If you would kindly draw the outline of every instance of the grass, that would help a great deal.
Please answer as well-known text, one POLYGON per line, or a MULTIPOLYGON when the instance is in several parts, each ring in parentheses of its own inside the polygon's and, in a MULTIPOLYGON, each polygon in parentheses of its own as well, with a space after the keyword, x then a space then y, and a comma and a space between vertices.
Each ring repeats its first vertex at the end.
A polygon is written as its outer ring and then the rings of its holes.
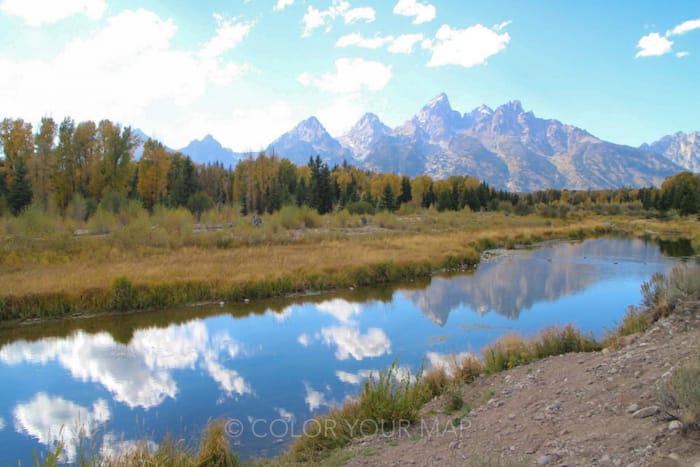
MULTIPOLYGON (((229 440, 226 434, 223 421, 213 421, 208 423, 203 432, 197 449, 188 448, 182 440, 174 440, 167 435, 158 447, 147 441, 140 442, 111 457, 99 455, 87 459, 82 453, 76 464, 84 466, 117 467, 138 465, 142 466, 213 467, 239 467, 238 459, 231 449, 229 440)), ((66 464, 62 457, 64 446, 60 441, 56 447, 47 454, 45 459, 34 458, 34 464, 50 467, 66 464)))
POLYGON ((405 428, 416 420, 419 409, 432 397, 425 385, 420 383, 420 374, 413 378, 409 373, 400 377, 396 361, 386 370, 379 372, 377 376, 371 375, 359 396, 334 409, 327 415, 317 418, 317 423, 310 426, 314 427, 295 440, 290 447, 287 455, 290 462, 315 462, 328 456, 333 450, 345 446, 354 438, 405 428))
POLYGON ((656 321, 677 311, 676 308, 686 303, 700 300, 700 269, 686 266, 674 267, 668 276, 659 273, 652 275, 650 279, 641 285, 642 301, 641 307, 630 306, 622 321, 613 332, 609 332, 603 342, 604 346, 616 349, 624 345, 624 337, 644 332, 656 321))
POLYGON ((700 430, 700 362, 696 356, 695 361, 675 369, 668 380, 661 383, 657 391, 657 399, 660 405, 670 419, 677 420, 682 423, 684 432, 700 430))
POLYGON ((485 347, 482 351, 484 359, 484 368, 487 373, 495 373, 548 357, 573 352, 587 352, 601 350, 602 346, 591 337, 584 334, 572 325, 568 325, 564 328, 550 327, 531 338, 527 338, 514 334, 509 334, 500 338, 493 344, 485 347))
MULTIPOLYGON (((187 230, 172 228, 175 238, 126 246, 115 233, 104 237, 72 238, 63 246, 21 235, 18 242, 4 242, 0 258, 0 320, 51 317, 121 310, 127 305, 132 309, 156 308, 201 301, 240 301, 310 291, 364 286, 428 276, 441 269, 463 270, 478 263, 480 252, 487 248, 530 243, 553 238, 566 238, 571 231, 592 236, 613 232, 608 218, 589 218, 576 221, 545 220, 536 216, 508 217, 491 213, 451 213, 443 215, 427 212, 392 219, 401 226, 395 230, 380 228, 372 218, 366 227, 332 228, 333 216, 322 221, 332 225, 318 229, 287 230, 272 222, 258 229, 247 224, 205 233, 215 235, 222 247, 202 245, 187 239, 187 230), (132 286, 128 302, 115 298, 114 278, 126 279, 132 286), (235 236, 236 229, 252 230, 251 237, 235 236)), ((162 223, 151 234, 166 225, 190 225, 183 213, 164 213, 162 223)), ((276 213, 278 217, 290 216, 315 225, 312 213, 285 213, 276 213)), ((126 227, 143 221, 143 215, 136 215, 134 220, 125 219, 126 227)))

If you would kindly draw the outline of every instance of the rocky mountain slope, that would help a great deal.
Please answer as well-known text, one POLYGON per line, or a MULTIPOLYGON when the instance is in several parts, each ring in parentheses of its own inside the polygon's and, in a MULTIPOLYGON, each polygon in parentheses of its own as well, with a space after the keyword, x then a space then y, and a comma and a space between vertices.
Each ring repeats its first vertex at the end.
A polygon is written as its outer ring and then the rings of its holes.
POLYGON ((664 178, 684 169, 665 155, 646 148, 635 148, 603 141, 582 129, 555 120, 538 118, 531 112, 526 112, 519 101, 512 101, 493 110, 483 105, 463 115, 451 107, 448 97, 443 93, 432 99, 409 120, 392 131, 373 114, 366 114, 347 134, 336 140, 330 136, 317 119, 311 117, 281 137, 268 148, 297 163, 306 163, 310 154, 320 154, 326 161, 339 163, 343 160, 375 171, 399 173, 414 176, 425 173, 436 178, 444 178, 454 175, 472 175, 497 187, 517 191, 526 191, 547 188, 598 189, 615 187, 660 185, 664 178))
POLYGON ((268 146, 266 153, 270 154, 274 153, 289 160, 298 165, 304 165, 308 163, 311 156, 319 155, 323 160, 331 165, 340 163, 344 160, 353 160, 353 154, 330 135, 316 117, 310 117, 300 123, 289 132, 281 136, 268 146))
MULTIPOLYGON (((700 171, 700 132, 671 134, 656 142, 635 148, 604 141, 582 129, 553 119, 543 119, 524 109, 520 101, 512 101, 493 109, 483 105, 465 113, 453 109, 446 94, 442 93, 431 100, 405 123, 393 129, 384 124, 375 114, 367 113, 344 135, 336 139, 330 135, 316 117, 309 117, 267 146, 266 152, 284 157, 299 165, 306 164, 311 156, 318 155, 330 165, 348 163, 372 170, 413 176, 427 174, 435 178, 446 178, 452 175, 470 175, 486 181, 495 187, 518 191, 528 191, 547 188, 596 189, 658 185, 668 176, 683 170, 700 171)), ((223 147, 212 136, 201 139, 180 150, 200 163, 214 162, 234 163, 243 156, 223 147)))
POLYGON ((191 142, 185 147, 178 151, 190 157, 194 162, 202 164, 209 164, 217 162, 223 163, 225 167, 235 165, 242 157, 242 155, 222 146, 212 135, 207 135, 200 140, 195 140, 191 142))
POLYGON ((643 144, 639 149, 648 150, 666 157, 677 164, 693 172, 700 172, 700 132, 697 131, 689 133, 678 132, 672 135, 668 135, 655 142, 648 144, 643 144))

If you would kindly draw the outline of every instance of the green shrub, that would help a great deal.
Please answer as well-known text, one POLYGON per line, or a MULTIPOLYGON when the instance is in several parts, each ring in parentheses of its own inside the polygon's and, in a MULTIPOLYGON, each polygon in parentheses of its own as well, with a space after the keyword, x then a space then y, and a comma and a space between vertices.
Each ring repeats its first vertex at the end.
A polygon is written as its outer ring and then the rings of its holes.
POLYGON ((375 210, 372 204, 366 201, 358 201, 352 203, 347 206, 347 210, 348 210, 350 214, 357 215, 369 215, 374 214, 375 210))
POLYGON ((115 217, 111 212, 99 206, 94 215, 88 220, 87 225, 89 231, 93 234, 106 234, 111 232, 115 224, 115 217))
POLYGON ((643 299, 642 304, 646 309, 651 310, 663 304, 665 304, 667 296, 668 285, 666 277, 661 273, 656 273, 647 281, 643 282, 641 286, 642 298, 643 299))
POLYGON ((110 213, 115 214, 119 213, 120 211, 128 206, 129 202, 128 198, 123 193, 115 192, 109 192, 104 195, 99 205, 98 210, 101 209, 110 213))
POLYGON ((433 397, 443 394, 447 389, 451 383, 451 380, 445 368, 441 366, 437 366, 431 368, 424 373, 422 382, 433 397))
POLYGON ((319 215, 317 211, 306 206, 299 207, 290 205, 284 207, 279 211, 271 216, 271 221, 276 224, 280 225, 287 230, 303 228, 314 228, 322 226, 322 216, 319 215))
POLYGON ((112 297, 112 309, 123 311, 130 309, 132 307, 134 299, 134 287, 130 280, 125 276, 119 276, 114 278, 111 285, 112 297))
POLYGON ((459 410, 463 408, 464 404, 464 400, 461 392, 459 388, 455 388, 447 393, 447 399, 445 408, 450 412, 454 412, 459 410))
POLYGON ((649 312, 640 310, 633 306, 630 306, 622 321, 617 328, 617 335, 622 336, 626 336, 643 332, 647 330, 652 323, 652 317, 649 312))
POLYGON ((692 364, 682 366, 673 371, 669 379, 661 384, 657 391, 657 398, 662 408, 670 418, 683 422, 683 429, 687 431, 691 430, 695 431, 700 430, 700 365, 697 361, 692 364))

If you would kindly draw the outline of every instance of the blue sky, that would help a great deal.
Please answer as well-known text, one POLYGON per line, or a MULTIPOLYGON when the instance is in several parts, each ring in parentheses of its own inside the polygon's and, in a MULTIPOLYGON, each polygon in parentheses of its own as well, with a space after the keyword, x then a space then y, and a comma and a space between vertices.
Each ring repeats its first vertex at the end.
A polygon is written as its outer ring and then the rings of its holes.
POLYGON ((673 132, 700 130, 700 1, 557 1, 325 0, 159 0, 0 0, 0 116, 38 121, 45 114, 61 120, 67 114, 79 120, 110 118, 142 129, 174 148, 210 133, 227 146, 239 151, 258 150, 305 118, 315 114, 335 137, 345 132, 365 111, 373 111, 391 127, 401 124, 437 93, 446 91, 455 109, 465 112, 485 103, 493 108, 515 98, 539 116, 579 126, 604 139, 636 146, 673 132))

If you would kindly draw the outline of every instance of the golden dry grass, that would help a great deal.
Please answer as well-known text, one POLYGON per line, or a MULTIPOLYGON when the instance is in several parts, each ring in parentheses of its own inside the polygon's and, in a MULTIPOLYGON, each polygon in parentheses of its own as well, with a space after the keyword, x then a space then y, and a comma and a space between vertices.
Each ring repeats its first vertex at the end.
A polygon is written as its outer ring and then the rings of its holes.
MULTIPOLYGON (((572 226, 553 227, 544 225, 507 226, 475 225, 470 231, 435 233, 406 233, 396 232, 390 235, 358 236, 343 240, 323 240, 312 243, 306 241, 288 244, 259 245, 224 249, 185 247, 178 249, 111 249, 107 252, 103 246, 97 245, 95 255, 82 251, 65 261, 46 264, 35 261, 0 266, 0 294, 24 295, 29 293, 72 292, 83 289, 108 287, 114 276, 126 275, 136 284, 153 284, 214 281, 228 283, 275 277, 302 272, 334 273, 387 261, 401 263, 409 260, 413 262, 440 260, 453 255, 464 255, 473 250, 472 245, 483 237, 488 239, 537 235, 541 236, 564 235, 572 226)), ((602 226, 603 222, 588 221, 573 226, 589 229, 602 226)))
POLYGON ((48 251, 43 257, 34 251, 27 253, 9 251, 15 257, 0 262, 0 295, 16 295, 51 293, 73 293, 92 288, 108 288, 114 276, 126 276, 135 284, 149 285, 194 282, 229 284, 294 275, 304 273, 336 274, 389 261, 399 264, 410 262, 424 262, 441 263, 451 256, 458 257, 473 254, 475 248, 493 245, 510 245, 552 238, 565 238, 583 232, 589 234, 609 231, 613 223, 619 228, 638 234, 647 231, 671 231, 697 235, 697 223, 682 221, 671 223, 640 219, 627 220, 597 216, 577 220, 553 221, 533 216, 523 217, 508 217, 492 214, 472 214, 456 218, 426 217, 408 220, 405 224, 413 226, 418 225, 420 229, 386 231, 382 230, 355 230, 342 238, 314 240, 319 232, 306 232, 297 242, 262 244, 222 249, 188 246, 175 249, 146 247, 131 249, 115 247, 105 239, 87 238, 84 246, 65 252, 48 251))

